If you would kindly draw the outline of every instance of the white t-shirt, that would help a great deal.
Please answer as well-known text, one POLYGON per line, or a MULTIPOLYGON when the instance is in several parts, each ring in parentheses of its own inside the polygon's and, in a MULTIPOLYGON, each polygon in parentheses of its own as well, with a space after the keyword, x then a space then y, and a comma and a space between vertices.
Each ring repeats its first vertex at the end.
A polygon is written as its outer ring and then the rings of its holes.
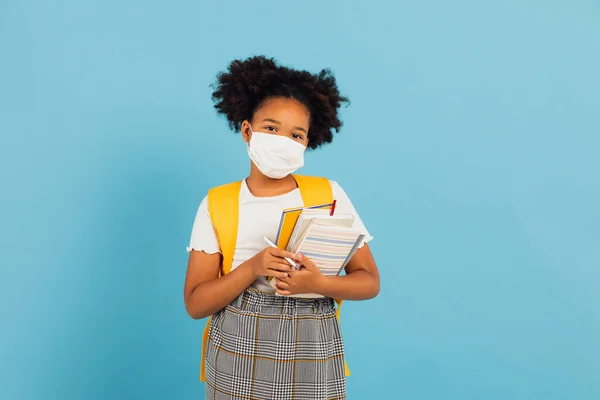
MULTIPOLYGON (((251 194, 244 179, 240 188, 238 233, 232 266, 232 270, 261 251, 267 246, 264 241, 265 236, 274 241, 280 221, 281 214, 284 209, 302 206, 303 202, 299 189, 275 197, 256 197, 251 194)), ((190 242, 187 251, 203 251, 209 254, 221 253, 219 242, 209 214, 207 196, 202 201, 197 212, 193 226, 190 242)), ((372 239, 347 195, 337 182, 330 181, 333 193, 333 197, 336 201, 336 212, 343 214, 353 214, 354 218, 353 228, 363 232, 366 236, 363 244, 368 242, 372 239)), ((275 292, 265 278, 259 278, 252 286, 257 289, 269 292, 275 292)))

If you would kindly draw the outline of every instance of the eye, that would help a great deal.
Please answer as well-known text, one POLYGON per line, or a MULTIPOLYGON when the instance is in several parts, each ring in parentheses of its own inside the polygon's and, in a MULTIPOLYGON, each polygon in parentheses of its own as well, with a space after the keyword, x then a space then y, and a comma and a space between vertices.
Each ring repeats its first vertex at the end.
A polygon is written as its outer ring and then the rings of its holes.
POLYGON ((277 132, 277 129, 275 127, 271 126, 266 126, 265 129, 270 132, 277 132))
POLYGON ((303 136, 301 134, 293 133, 292 136, 294 139, 299 140, 303 140, 303 136))

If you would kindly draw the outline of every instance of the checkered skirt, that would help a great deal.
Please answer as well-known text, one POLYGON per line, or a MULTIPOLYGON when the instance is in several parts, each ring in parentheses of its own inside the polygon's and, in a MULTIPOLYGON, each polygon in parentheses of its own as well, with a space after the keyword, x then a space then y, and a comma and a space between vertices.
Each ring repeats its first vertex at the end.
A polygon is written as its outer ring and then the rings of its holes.
POLYGON ((214 315, 210 324, 206 357, 206 400, 257 399, 295 400, 346 399, 346 390, 344 359, 344 348, 339 325, 335 315, 335 305, 331 298, 302 299, 277 296, 249 288, 228 306, 214 315))

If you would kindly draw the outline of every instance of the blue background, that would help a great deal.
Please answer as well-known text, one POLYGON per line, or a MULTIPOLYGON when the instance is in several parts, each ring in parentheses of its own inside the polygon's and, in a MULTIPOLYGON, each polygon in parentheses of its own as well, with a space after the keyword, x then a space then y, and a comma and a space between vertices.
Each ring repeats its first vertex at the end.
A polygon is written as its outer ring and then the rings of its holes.
POLYGON ((250 165, 240 136, 231 133, 212 108, 209 85, 230 60, 261 53, 276 57, 284 64, 311 70, 330 67, 353 104, 342 112, 346 127, 332 145, 309 155, 304 173, 325 175, 342 183, 376 239, 372 244, 382 275, 382 293, 375 300, 345 305, 343 326, 352 376, 348 381, 349 398, 458 399, 600 399, 600 74, 600 4, 596 1, 308 1, 286 2, 264 1, 5 1, 0 2, 0 320, 0 399, 204 398, 198 378, 203 323, 187 318, 182 293, 189 236, 197 206, 209 187, 244 177, 250 165))

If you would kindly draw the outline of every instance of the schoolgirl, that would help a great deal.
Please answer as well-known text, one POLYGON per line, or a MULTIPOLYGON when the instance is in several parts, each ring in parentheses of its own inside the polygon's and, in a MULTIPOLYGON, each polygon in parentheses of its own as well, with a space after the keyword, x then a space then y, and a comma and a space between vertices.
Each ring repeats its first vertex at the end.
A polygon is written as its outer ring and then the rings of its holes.
MULTIPOLYGON (((201 202, 193 225, 184 293, 187 312, 194 319, 210 317, 204 337, 200 378, 205 381, 206 399, 346 399, 346 370, 343 341, 336 312, 342 300, 367 300, 379 293, 379 274, 368 244, 372 239, 348 197, 338 183, 325 178, 296 175, 296 171, 304 165, 304 152, 332 141, 334 132, 342 127, 337 110, 348 100, 340 94, 334 77, 328 69, 315 74, 282 66, 265 56, 233 61, 226 71, 219 73, 212 95, 216 110, 225 117, 233 130, 241 132, 251 161, 249 175, 243 180, 211 189, 201 202), (308 257, 267 246, 264 236, 274 239, 283 209, 304 205, 327 204, 335 198, 337 212, 354 214, 354 227, 364 232, 367 236, 341 276, 325 277, 308 257), (314 299, 293 297, 302 293, 318 293, 325 297, 314 299), (292 258, 302 266, 299 271, 291 267, 284 257, 292 258), (277 279, 276 290, 268 283, 269 276, 277 279)), ((225 159, 227 152, 215 149, 225 159)))

